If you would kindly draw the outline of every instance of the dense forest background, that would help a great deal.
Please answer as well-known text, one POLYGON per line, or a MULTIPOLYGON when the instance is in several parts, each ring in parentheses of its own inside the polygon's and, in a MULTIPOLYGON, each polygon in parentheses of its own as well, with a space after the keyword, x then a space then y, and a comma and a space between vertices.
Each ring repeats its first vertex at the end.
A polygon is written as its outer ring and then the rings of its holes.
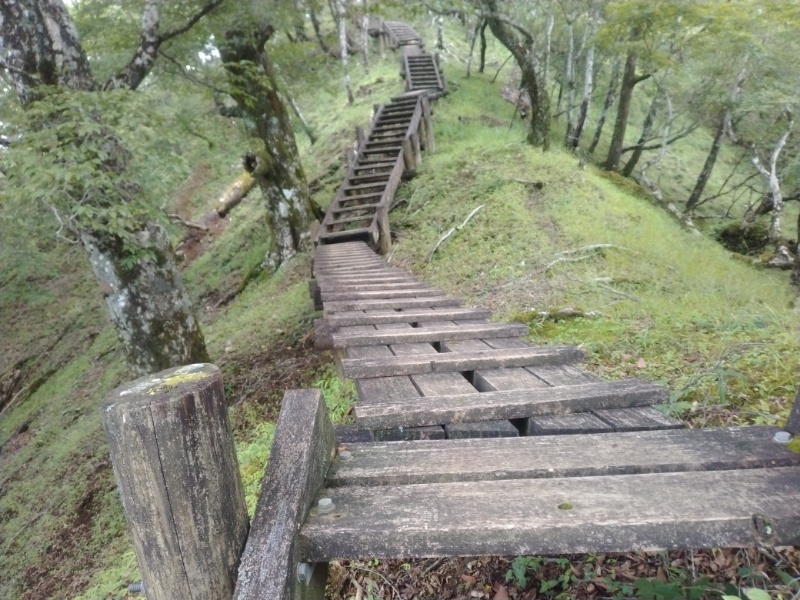
MULTIPOLYGON (((133 376, 188 362, 209 360, 223 368, 250 510, 254 505, 281 395, 287 387, 321 386, 336 420, 347 421, 353 386, 337 379, 328 356, 313 352, 313 309, 307 295, 309 230, 339 186, 354 126, 368 122, 373 106, 399 91, 398 58, 363 31, 365 14, 411 22, 440 58, 451 92, 435 106, 437 151, 404 187, 391 219, 397 238, 391 260, 438 285, 531 326, 532 339, 582 344, 594 371, 608 377, 637 374, 664 382, 673 390, 670 409, 693 425, 781 422, 796 394, 800 217, 800 144, 793 124, 800 100, 800 7, 789 1, 594 0, 379 2, 284 0, 259 3, 207 1, 6 0, 0 8, 0 551, 0 597, 122 597, 137 574, 96 408, 104 393, 133 376), (483 203, 481 214, 431 256, 436 240, 483 203)), ((334 571, 333 597, 349 597, 368 568, 440 598, 450 568, 462 592, 511 570, 512 557, 477 566, 452 561, 427 572, 425 565, 345 565, 334 571)), ((799 559, 792 551, 770 556, 755 551, 697 555, 697 569, 720 583, 792 592, 799 559)), ((546 592, 625 597, 618 575, 626 561, 608 557, 593 580, 566 580, 546 592)), ((642 555, 634 560, 638 575, 658 576, 677 590, 691 588, 701 577, 680 566, 642 555)), ((506 583, 518 596, 568 572, 569 560, 506 583)))

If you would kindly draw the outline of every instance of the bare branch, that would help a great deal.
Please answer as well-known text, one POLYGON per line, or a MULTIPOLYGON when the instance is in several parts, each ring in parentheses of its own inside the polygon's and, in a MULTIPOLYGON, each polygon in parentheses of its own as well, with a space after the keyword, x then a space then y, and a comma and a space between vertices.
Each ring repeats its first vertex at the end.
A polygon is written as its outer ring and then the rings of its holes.
POLYGON ((204 6, 182 26, 172 30, 160 36, 160 42, 162 43, 170 40, 188 31, 205 16, 221 5, 224 0, 211 0, 204 6))
POLYGON ((485 203, 472 210, 463 222, 459 226, 451 228, 445 235, 441 237, 431 251, 426 262, 430 262, 434 254, 444 241, 462 229, 485 205, 485 203))

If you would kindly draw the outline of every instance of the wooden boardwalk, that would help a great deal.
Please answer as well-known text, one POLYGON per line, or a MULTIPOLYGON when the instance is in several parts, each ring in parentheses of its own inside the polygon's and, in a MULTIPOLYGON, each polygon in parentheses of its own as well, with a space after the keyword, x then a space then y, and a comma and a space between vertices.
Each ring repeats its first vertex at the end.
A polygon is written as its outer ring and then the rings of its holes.
MULTIPOLYGON (((800 455, 787 446, 792 434, 800 436, 800 395, 783 431, 771 426, 690 430, 657 408, 669 398, 666 388, 644 380, 602 381, 578 367, 583 353, 570 346, 534 346, 525 341, 526 325, 492 322, 490 310, 471 307, 390 264, 382 257, 391 247, 389 212, 398 186, 421 165, 422 151, 434 151, 430 100, 446 92, 435 58, 424 52, 419 35, 403 23, 381 22, 381 36, 401 52, 406 92, 377 108, 368 129, 357 131, 357 148, 350 157, 347 174, 317 232, 310 291, 322 316, 315 325, 318 348, 334 350, 340 373, 356 381, 355 425, 333 428, 319 389, 286 391, 258 505, 248 533, 241 485, 236 477, 222 486, 213 465, 232 474, 233 442, 229 435, 221 376, 214 365, 191 365, 139 380, 109 395, 104 426, 145 463, 120 484, 132 531, 140 564, 152 598, 187 597, 193 581, 222 590, 213 598, 228 598, 235 580, 235 600, 274 599, 323 600, 329 561, 340 559, 552 554, 663 549, 800 545, 800 455), (138 410, 152 416, 132 421, 143 433, 133 436, 125 418, 138 410), (247 543, 235 573, 245 535, 247 543)), ((121 452, 114 459, 115 471, 137 465, 121 452)))
MULTIPOLYGON (((316 323, 317 347, 334 350, 341 375, 356 380, 355 425, 332 428, 318 392, 290 391, 285 398, 265 485, 266 499, 253 526, 241 569, 259 572, 263 581, 291 581, 270 591, 321 599, 327 562, 337 559, 438 557, 464 555, 520 555, 762 545, 800 543, 800 454, 790 451, 777 427, 753 427, 689 430, 657 408, 669 398, 664 387, 642 380, 602 381, 578 367, 582 353, 574 347, 529 345, 525 325, 491 322, 490 310, 471 307, 388 263, 380 255, 390 248, 388 211, 404 173, 420 165, 420 141, 433 150, 429 99, 446 92, 435 58, 424 52, 420 38, 404 23, 386 22, 383 27, 391 46, 402 50, 406 93, 377 108, 368 132, 359 134, 358 151, 320 229, 309 289, 322 316, 316 323), (277 534, 292 540, 291 551, 278 561, 265 561, 265 544, 277 534), (275 457, 276 449, 302 442, 306 459, 290 464, 275 457), (305 483, 301 491, 273 483, 288 472, 305 483), (279 523, 278 497, 297 515, 292 523, 279 523), (305 424, 306 437, 297 437, 301 422, 305 424)), ((800 434, 800 399, 786 430, 800 434)), ((266 589, 244 586, 236 598, 255 598, 266 589)))

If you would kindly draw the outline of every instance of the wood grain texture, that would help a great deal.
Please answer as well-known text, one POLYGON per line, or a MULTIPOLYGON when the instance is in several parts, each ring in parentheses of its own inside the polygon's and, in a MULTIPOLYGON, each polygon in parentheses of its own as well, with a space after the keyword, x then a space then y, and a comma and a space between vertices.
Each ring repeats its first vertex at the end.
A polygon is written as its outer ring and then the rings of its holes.
POLYGON ((572 477, 708 470, 728 470, 800 465, 800 455, 773 441, 777 427, 745 427, 741 428, 662 430, 639 432, 593 434, 590 443, 579 443, 574 436, 548 436, 511 439, 456 440, 445 443, 414 442, 395 444, 366 443, 349 445, 353 460, 338 463, 329 471, 325 485, 329 487, 376 485, 400 485, 465 481, 489 481, 511 479, 572 477))
POLYGON ((272 448, 250 533, 239 571, 234 600, 255 600, 264 598, 289 600, 302 591, 296 577, 297 555, 295 545, 296 532, 305 519, 322 484, 335 450, 335 436, 320 390, 289 390, 285 394, 278 419, 272 448))
POLYGON ((672 429, 685 427, 683 422, 667 415, 651 407, 640 407, 638 408, 629 408, 625 410, 593 410, 592 412, 598 417, 613 427, 615 431, 639 431, 655 429, 672 429))
POLYGON ((565 415, 549 415, 530 418, 521 420, 519 424, 523 436, 537 436, 583 434, 595 434, 615 431, 613 427, 591 413, 580 413, 565 415))
POLYGON ((436 311, 428 309, 386 310, 370 314, 354 311, 346 311, 337 313, 326 318, 332 326, 395 323, 420 323, 442 319, 459 318, 481 318, 490 316, 492 312, 487 309, 463 308, 446 308, 436 311))
POLYGON ((321 291, 323 303, 332 301, 355 300, 370 300, 412 298, 438 297, 442 295, 442 291, 422 286, 415 289, 397 290, 351 291, 321 291))
POLYGON ((583 353, 576 348, 565 346, 548 346, 506 350, 492 350, 484 352, 459 352, 441 353, 429 357, 425 356, 415 357, 397 356, 393 358, 377 359, 343 360, 344 374, 349 377, 375 377, 396 375, 454 371, 470 371, 474 369, 518 366, 527 366, 539 364, 555 364, 578 361, 583 358, 583 353))
POLYGON ((455 307, 463 305, 463 299, 443 296, 404 299, 372 300, 362 300, 328 301, 324 302, 324 315, 327 316, 336 312, 343 311, 381 309, 428 308, 441 306, 446 307, 455 307))
POLYGON ((554 388, 535 388, 492 392, 460 393, 377 401, 367 404, 356 404, 355 411, 357 424, 364 428, 373 428, 381 426, 414 426, 523 418, 534 416, 585 412, 595 409, 615 408, 650 405, 666 400, 667 393, 664 387, 637 379, 615 382, 604 382, 554 388))
POLYGON ((452 327, 426 327, 410 328, 398 331, 391 330, 387 331, 383 330, 354 335, 348 335, 337 332, 333 334, 333 346, 341 348, 353 346, 379 345, 405 343, 430 342, 450 340, 521 336, 527 334, 527 327, 513 324, 472 324, 452 327))
POLYGON ((311 561, 326 561, 341 558, 399 558, 488 555, 539 555, 640 550, 722 547, 748 547, 759 544, 792 545, 800 544, 800 466, 762 469, 512 480, 482 486, 471 482, 384 486, 377 495, 374 487, 326 488, 323 494, 332 498, 338 509, 329 514, 312 514, 298 535, 302 556, 311 561), (754 524, 769 522, 769 533, 754 524))
POLYGON ((448 440, 478 439, 487 438, 500 438, 519 437, 519 430, 509 420, 486 420, 486 421, 463 423, 448 424, 444 426, 445 434, 448 440))
POLYGON ((138 562, 149 598, 157 600, 180 598, 230 599, 236 579, 236 572, 247 535, 248 520, 233 440, 230 430, 220 371, 212 364, 198 364, 172 369, 138 379, 113 390, 101 404, 101 413, 116 478, 138 562))

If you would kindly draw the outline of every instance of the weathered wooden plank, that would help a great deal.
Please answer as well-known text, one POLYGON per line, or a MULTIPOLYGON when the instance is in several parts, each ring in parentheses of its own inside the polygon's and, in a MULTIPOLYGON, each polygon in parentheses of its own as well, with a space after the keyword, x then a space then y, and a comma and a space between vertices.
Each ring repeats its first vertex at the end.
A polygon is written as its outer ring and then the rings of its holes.
POLYGON ((328 322, 333 326, 339 326, 363 324, 401 323, 419 323, 446 318, 467 318, 472 317, 481 318, 485 316, 490 316, 491 312, 487 309, 473 308, 460 308, 446 308, 442 310, 420 309, 412 309, 399 311, 385 310, 369 314, 353 311, 340 312, 327 318, 328 322))
POLYGON ((391 299, 414 298, 439 297, 443 293, 439 290, 421 286, 417 289, 401 290, 386 290, 341 292, 333 291, 321 291, 324 304, 331 301, 356 300, 391 299))
POLYGON ((605 433, 592 436, 591 443, 579 443, 574 436, 550 436, 487 440, 457 440, 447 444, 417 443, 387 444, 373 443, 349 445, 353 460, 338 463, 329 471, 325 485, 329 487, 375 485, 395 485, 536 478, 577 477, 647 473, 745 469, 800 465, 800 455, 773 441, 777 427, 743 427, 743 428, 660 430, 641 432, 605 433))
POLYGON ((453 327, 422 327, 391 331, 379 331, 356 335, 346 335, 342 333, 333 333, 333 347, 344 347, 362 345, 374 345, 404 343, 433 342, 445 340, 451 340, 519 336, 527 333, 527 327, 513 324, 476 324, 453 327))
POLYGON ((684 424, 680 421, 662 413, 651 407, 644 407, 640 408, 632 408, 625 410, 593 410, 592 412, 598 417, 613 427, 615 431, 638 431, 654 429, 677 428, 683 428, 684 424))
POLYGON ((467 371, 484 368, 519 366, 530 366, 538 364, 555 364, 578 361, 584 356, 577 348, 565 346, 548 346, 506 350, 492 350, 485 352, 458 352, 440 353, 435 356, 406 357, 402 356, 377 360, 343 360, 344 373, 349 377, 378 377, 382 376, 454 371, 467 371))
POLYGON ((662 402, 667 398, 667 390, 655 384, 638 380, 614 381, 553 388, 537 388, 491 392, 461 393, 421 397, 411 397, 396 401, 379 401, 355 408, 357 424, 365 429, 380 426, 416 426, 488 420, 515 419, 542 415, 565 414, 599 409, 644 406, 662 402))
POLYGON ((558 386, 573 385, 596 381, 600 381, 599 378, 576 367, 571 365, 548 365, 546 366, 527 367, 526 370, 551 386, 558 386))
POLYGON ((432 297, 404 299, 368 300, 326 301, 324 305, 324 314, 327 316, 332 313, 340 311, 360 310, 383 309, 426 308, 437 306, 454 307, 463 305, 463 299, 444 296, 432 297))
POLYGON ((371 280, 364 282, 363 278, 361 283, 357 283, 345 281, 327 280, 317 280, 319 286, 322 291, 360 291, 383 290, 406 289, 418 289, 426 286, 418 281, 412 279, 404 281, 387 281, 375 282, 371 280))
POLYGON ((523 436, 538 436, 609 433, 614 431, 612 426, 590 413, 580 413, 565 415, 548 415, 519 420, 518 425, 523 436))
POLYGON ((444 426, 446 436, 448 440, 495 438, 500 438, 519 437, 519 432, 515 426, 508 420, 487 420, 487 421, 463 423, 448 424, 444 426))
POLYGON ((313 512, 299 533, 300 554, 308 560, 323 561, 341 558, 399 558, 477 555, 540 555, 641 550, 800 544, 800 466, 767 469, 647 474, 503 481, 503 485, 477 485, 467 482, 382 487, 378 495, 373 487, 326 488, 324 495, 331 498, 338 509, 325 515, 313 512))
POLYGON ((446 440, 445 432, 443 426, 426 426, 424 427, 411 427, 405 428, 379 429, 372 432, 375 440, 379 442, 392 442, 426 440, 446 440))
POLYGON ((291 600, 297 586, 295 541, 298 528, 304 520, 322 484, 335 450, 335 436, 320 390, 289 390, 285 394, 276 427, 275 436, 255 514, 239 571, 234 600, 252 600, 263 598, 291 600))

